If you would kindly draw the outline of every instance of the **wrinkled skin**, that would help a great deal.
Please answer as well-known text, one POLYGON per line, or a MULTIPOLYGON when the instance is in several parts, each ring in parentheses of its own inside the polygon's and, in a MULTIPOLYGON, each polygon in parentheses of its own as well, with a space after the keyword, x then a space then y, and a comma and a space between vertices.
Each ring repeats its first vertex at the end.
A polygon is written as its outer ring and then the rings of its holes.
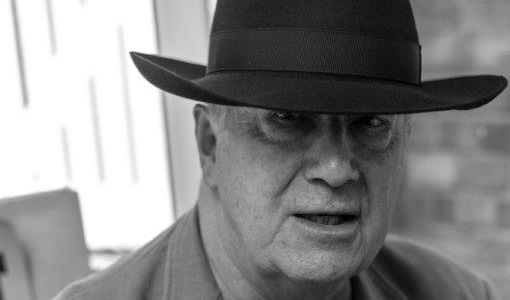
POLYGON ((215 218, 205 217, 210 235, 215 235, 214 242, 204 244, 223 253, 222 258, 212 259, 218 262, 219 276, 227 277, 234 273, 240 278, 246 280, 259 296, 268 299, 340 299, 350 292, 344 283, 370 264, 380 248, 386 235, 394 204, 397 198, 403 171, 403 156, 408 137, 409 125, 408 116, 356 116, 283 113, 251 108, 228 108, 220 127, 207 107, 199 105, 195 109, 198 143, 205 184, 211 196, 201 213, 215 218), (317 209, 332 211, 346 206, 359 212, 355 233, 347 238, 338 238, 334 235, 315 235, 297 225, 295 213, 317 209), (226 263, 236 271, 222 273, 222 264, 226 263))

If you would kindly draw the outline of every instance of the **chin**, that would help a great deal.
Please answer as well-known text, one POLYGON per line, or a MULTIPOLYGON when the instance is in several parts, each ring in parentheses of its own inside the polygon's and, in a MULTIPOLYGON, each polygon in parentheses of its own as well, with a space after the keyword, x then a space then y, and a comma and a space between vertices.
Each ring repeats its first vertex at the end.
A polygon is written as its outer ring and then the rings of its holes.
POLYGON ((276 264, 275 264, 281 273, 282 273, 293 282, 298 282, 304 284, 330 284, 344 282, 356 274, 357 268, 353 263, 357 259, 351 258, 341 257, 327 253, 319 253, 321 252, 305 255, 285 256, 278 260, 276 264))
POLYGON ((347 274, 340 269, 336 270, 331 269, 327 270, 314 268, 304 269, 297 269, 295 268, 291 270, 282 270, 285 275, 293 282, 304 284, 334 284, 344 282, 352 277, 347 274))

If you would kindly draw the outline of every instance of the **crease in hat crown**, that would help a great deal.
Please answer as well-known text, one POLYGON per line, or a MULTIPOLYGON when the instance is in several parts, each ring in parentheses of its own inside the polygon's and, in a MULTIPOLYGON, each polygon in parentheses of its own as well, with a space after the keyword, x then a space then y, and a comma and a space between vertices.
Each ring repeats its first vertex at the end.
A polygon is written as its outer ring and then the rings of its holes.
POLYGON ((397 0, 387 1, 381 0, 375 1, 303 0, 253 1, 219 0, 213 23, 210 38, 207 74, 224 71, 266 71, 289 72, 313 72, 327 74, 361 76, 406 82, 417 85, 421 84, 421 51, 412 10, 407 1, 397 0))
POLYGON ((265 28, 325 30, 356 34, 407 40, 419 44, 418 34, 412 9, 409 0, 276 0, 218 0, 211 31, 211 35, 224 30, 260 29, 265 28))

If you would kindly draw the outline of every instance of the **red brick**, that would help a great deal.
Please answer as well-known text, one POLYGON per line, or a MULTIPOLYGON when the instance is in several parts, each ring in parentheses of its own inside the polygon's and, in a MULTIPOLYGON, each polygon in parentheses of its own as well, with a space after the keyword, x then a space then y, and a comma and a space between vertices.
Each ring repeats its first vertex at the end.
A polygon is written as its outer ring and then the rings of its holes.
POLYGON ((415 227, 420 225, 421 223, 426 222, 432 219, 434 203, 435 199, 439 197, 437 191, 427 189, 422 187, 410 188, 406 186, 403 191, 401 199, 396 203, 393 219, 394 226, 398 228, 407 227, 415 227))
POLYGON ((458 4, 454 1, 448 0, 429 0, 425 1, 419 0, 411 0, 412 5, 415 15, 418 29, 423 38, 433 38, 447 31, 454 30, 458 25, 460 21, 460 13, 458 4))
POLYGON ((453 223, 454 221, 454 211, 455 207, 454 204, 455 204, 453 200, 449 198, 442 198, 444 199, 439 199, 436 204, 436 218, 440 221, 447 223, 453 223))
POLYGON ((452 188, 458 181, 458 164, 457 159, 455 156, 448 153, 440 153, 426 154, 410 153, 407 160, 408 176, 408 183, 412 188, 417 187, 426 187, 430 189, 443 190, 452 188))
POLYGON ((510 153, 510 123, 482 123, 474 124, 476 123, 455 122, 447 122, 442 125, 442 144, 445 148, 457 151, 472 151, 479 148, 487 151, 491 153, 506 154, 510 153))
POLYGON ((459 186, 464 187, 469 187, 474 188, 478 187, 483 188, 493 188, 501 190, 505 189, 508 186, 510 178, 510 156, 508 159, 474 156, 460 160, 459 167, 459 186))
POLYGON ((498 203, 498 209, 497 213, 498 221, 498 225, 504 228, 510 228, 510 202, 505 202, 501 201, 503 202, 498 203))
POLYGON ((449 149, 458 150, 468 150, 478 149, 480 142, 480 136, 483 136, 484 132, 484 127, 480 126, 475 126, 471 124, 449 122, 442 124, 442 144, 445 148, 449 149))
POLYGON ((487 130, 487 135, 480 139, 480 146, 484 149, 493 153, 501 153, 506 154, 510 153, 510 124, 492 124, 486 126, 487 130))
POLYGON ((486 227, 487 226, 491 227, 497 225, 498 221, 497 214, 499 200, 493 197, 475 190, 468 191, 467 189, 454 194, 455 204, 454 212, 455 220, 461 225, 465 225, 486 227))
POLYGON ((478 246, 480 247, 475 258, 477 261, 487 263, 494 265, 499 265, 510 264, 510 245, 507 240, 506 242, 497 239, 497 231, 492 232, 495 236, 487 238, 484 242, 479 243, 478 246))
POLYGON ((436 122, 417 121, 412 123, 412 130, 411 139, 409 145, 410 151, 422 151, 435 148, 439 146, 442 140, 442 133, 440 125, 436 122))

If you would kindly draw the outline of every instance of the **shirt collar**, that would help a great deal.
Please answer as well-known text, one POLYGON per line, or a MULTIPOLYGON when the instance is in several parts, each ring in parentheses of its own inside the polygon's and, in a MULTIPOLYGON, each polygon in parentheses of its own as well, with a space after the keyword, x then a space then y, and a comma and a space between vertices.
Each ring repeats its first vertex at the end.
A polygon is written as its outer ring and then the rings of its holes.
POLYGON ((169 250, 167 256, 167 277, 165 281, 166 290, 163 300, 214 300, 221 299, 221 295, 218 287, 215 281, 205 253, 199 228, 199 220, 197 206, 190 211, 183 218, 181 226, 176 226, 176 231, 170 240, 169 245, 169 250))
MULTIPOLYGON (((166 276, 164 282, 164 300, 222 300, 221 294, 213 275, 206 255, 199 228, 198 210, 196 206, 189 212, 183 216, 170 239, 166 260, 166 276)), ((407 298, 401 290, 396 286, 387 280, 379 269, 378 268, 377 259, 365 270, 351 279, 354 300, 406 300, 407 298)))

